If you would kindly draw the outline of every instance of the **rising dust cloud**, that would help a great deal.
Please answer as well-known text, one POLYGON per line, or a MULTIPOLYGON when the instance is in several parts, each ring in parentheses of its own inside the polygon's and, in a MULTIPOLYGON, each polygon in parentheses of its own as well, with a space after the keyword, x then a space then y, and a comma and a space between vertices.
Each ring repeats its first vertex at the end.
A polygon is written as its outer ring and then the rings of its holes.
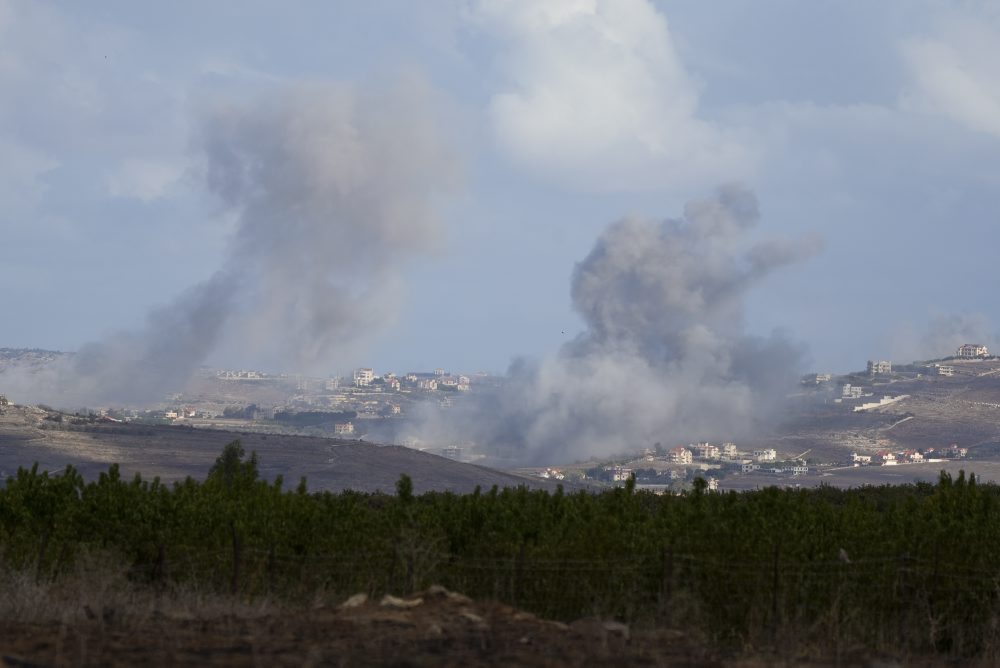
POLYGON ((802 348, 779 334, 764 338, 745 334, 743 314, 745 294, 776 269, 815 253, 818 242, 774 240, 748 244, 745 237, 759 220, 757 199, 748 189, 733 185, 721 188, 713 197, 688 203, 681 219, 660 221, 631 218, 610 224, 572 274, 571 293, 574 307, 585 323, 585 331, 554 356, 540 361, 517 360, 510 368, 506 385, 486 397, 450 411, 429 411, 417 434, 423 441, 473 439, 496 457, 522 463, 551 463, 700 438, 722 439, 750 433, 795 384, 801 371, 802 348))
MULTIPOLYGON (((68 406, 152 403, 181 387, 220 345, 287 370, 330 368, 349 360, 357 344, 393 320, 403 294, 400 263, 434 250, 444 233, 436 205, 457 179, 457 166, 437 127, 428 89, 409 81, 388 90, 369 92, 342 86, 316 85, 287 87, 263 98, 217 105, 202 122, 200 137, 206 187, 232 211, 238 223, 225 262, 211 278, 188 289, 170 304, 150 312, 144 329, 116 334, 87 345, 67 361, 25 378, 5 377, 5 385, 25 400, 68 406)), ((759 220, 757 198, 743 186, 729 185, 707 198, 689 202, 680 218, 657 221, 630 217, 610 225, 572 272, 571 301, 586 328, 551 358, 514 361, 503 386, 443 412, 429 406, 411 428, 425 442, 473 441, 500 461, 528 463, 574 459, 696 438, 718 439, 744 435, 763 422, 801 372, 802 348, 778 334, 762 338, 745 334, 743 312, 746 293, 775 270, 815 252, 816 243, 775 240, 751 243, 746 238, 759 220)))
POLYGON ((117 333, 83 347, 72 358, 43 372, 6 377, 5 386, 23 400, 69 406, 151 402, 181 388, 207 357, 221 345, 288 371, 343 365, 363 338, 392 320, 404 292, 398 268, 409 259, 436 249, 444 231, 436 210, 438 197, 451 188, 459 170, 439 128, 429 88, 411 79, 377 92, 336 85, 281 86, 262 97, 216 105, 203 119, 199 139, 206 185, 234 213, 238 224, 223 266, 209 279, 188 289, 170 304, 152 311, 141 330, 117 333))

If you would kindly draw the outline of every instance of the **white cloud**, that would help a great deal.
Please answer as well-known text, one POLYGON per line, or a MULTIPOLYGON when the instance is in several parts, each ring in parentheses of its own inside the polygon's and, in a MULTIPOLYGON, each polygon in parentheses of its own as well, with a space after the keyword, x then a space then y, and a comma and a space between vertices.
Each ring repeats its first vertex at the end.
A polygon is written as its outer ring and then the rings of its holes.
POLYGON ((503 43, 499 64, 509 88, 492 96, 488 113, 498 143, 514 160, 571 184, 602 189, 635 189, 691 184, 746 176, 752 164, 751 152, 735 133, 698 116, 698 86, 680 62, 665 18, 646 0, 568 0, 540 3, 529 0, 484 0, 475 5, 471 19, 503 43))
POLYGON ((942 28, 936 36, 913 37, 904 41, 901 48, 904 61, 908 68, 911 82, 902 99, 902 106, 908 110, 942 115, 973 130, 1000 137, 1000 24, 994 12, 976 12, 977 16, 969 14, 943 21, 942 28))

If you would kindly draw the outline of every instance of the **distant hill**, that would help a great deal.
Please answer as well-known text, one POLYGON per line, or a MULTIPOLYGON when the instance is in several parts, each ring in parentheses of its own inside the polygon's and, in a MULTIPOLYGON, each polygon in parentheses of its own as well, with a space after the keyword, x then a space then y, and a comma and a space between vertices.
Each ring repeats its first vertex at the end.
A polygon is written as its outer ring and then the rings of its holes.
POLYGON ((4 347, 0 349, 0 372, 9 367, 18 366, 43 366, 52 362, 64 356, 70 355, 73 353, 33 348, 8 348, 4 347))
POLYGON ((43 470, 58 471, 71 464, 90 480, 116 462, 126 477, 139 473, 148 479, 158 476, 165 481, 181 480, 188 476, 203 478, 226 443, 239 438, 247 452, 257 451, 261 475, 271 480, 280 475, 292 487, 305 475, 310 491, 355 489, 361 491, 392 491, 401 473, 412 477, 415 492, 437 491, 470 492, 477 488, 525 486, 555 490, 553 482, 464 463, 401 446, 383 446, 356 441, 297 436, 232 432, 176 426, 154 426, 104 422, 73 424, 72 418, 64 415, 61 423, 55 420, 61 414, 34 407, 13 406, 0 409, 0 476, 12 475, 19 466, 30 467, 36 460, 43 470))
POLYGON ((969 449, 969 456, 976 458, 1000 458, 1000 361, 994 359, 974 360, 948 359, 948 375, 941 375, 927 365, 912 365, 912 370, 883 375, 856 374, 841 377, 802 395, 798 402, 790 402, 783 424, 764 440, 786 454, 810 450, 810 456, 823 461, 842 461, 854 451, 943 448, 953 444, 969 449), (851 400, 842 398, 839 385, 848 382, 862 387, 864 398, 851 400), (907 397, 883 407, 857 412, 855 408, 886 396, 907 397))

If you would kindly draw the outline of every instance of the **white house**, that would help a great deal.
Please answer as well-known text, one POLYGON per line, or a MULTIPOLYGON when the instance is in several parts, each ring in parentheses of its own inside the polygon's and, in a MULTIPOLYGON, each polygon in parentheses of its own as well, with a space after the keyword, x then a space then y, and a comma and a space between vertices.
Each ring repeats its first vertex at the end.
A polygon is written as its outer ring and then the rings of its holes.
POLYGON ((617 482, 626 482, 632 476, 633 469, 620 466, 616 466, 611 469, 612 477, 612 481, 617 482))
POLYGON ((872 456, 856 453, 852 453, 851 458, 854 466, 870 465, 872 461, 872 456))
POLYGON ((354 384, 358 387, 365 387, 371 385, 374 379, 375 375, 372 368, 359 368, 354 370, 353 376, 354 384))
POLYGON ((863 387, 855 386, 848 384, 844 384, 842 388, 842 398, 855 399, 863 397, 863 387))
POLYGON ((693 458, 692 452, 683 446, 679 446, 671 450, 668 452, 671 463, 689 464, 693 462, 693 458))
POLYGON ((877 455, 880 461, 883 466, 896 465, 897 461, 895 454, 890 451, 880 451, 877 455))
POLYGON ((703 442, 694 446, 695 452, 700 459, 719 459, 721 451, 718 447, 710 443, 703 442))
POLYGON ((757 462, 775 461, 777 457, 776 449, 770 448, 768 449, 757 449, 753 451, 753 457, 757 462))
POLYGON ((877 361, 869 360, 867 363, 867 371, 869 375, 888 374, 892 372, 892 366, 890 361, 877 361))
POLYGON ((980 344, 964 344, 958 348, 956 355, 961 358, 969 359, 987 357, 989 354, 987 346, 980 344))

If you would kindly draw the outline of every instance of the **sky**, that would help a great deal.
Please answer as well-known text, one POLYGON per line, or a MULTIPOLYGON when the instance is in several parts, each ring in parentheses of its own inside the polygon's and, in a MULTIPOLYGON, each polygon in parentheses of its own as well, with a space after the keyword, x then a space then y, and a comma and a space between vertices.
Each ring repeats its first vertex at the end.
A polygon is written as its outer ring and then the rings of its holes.
MULTIPOLYGON (((0 2, 0 346, 76 350, 120 332, 152 327, 150 315, 253 255, 246 252, 245 233, 260 221, 245 210, 255 191, 236 196, 218 179, 232 143, 258 161, 284 155, 255 132, 323 129, 326 94, 311 97, 317 89, 346 91, 334 105, 372 137, 400 135, 397 152, 365 154, 386 179, 354 174, 344 152, 309 146, 308 158, 337 173, 335 182, 395 189, 377 215, 392 219, 372 238, 354 235, 329 255, 352 305, 375 301, 380 306, 329 327, 344 334, 298 370, 324 375, 362 365, 400 372, 434 368, 503 372, 513 358, 549 356, 586 328, 569 295, 572 274, 606 226, 627 217, 677 218, 687 204, 735 182, 755 193, 761 213, 753 235, 807 242, 810 256, 766 276, 746 295, 745 330, 765 337, 775 332, 804 346, 810 368, 833 372, 862 368, 867 358, 907 360, 947 355, 960 339, 995 343, 1000 304, 995 300, 1000 182, 1000 6, 988 1, 885 0, 804 3, 791 0, 723 0, 711 3, 643 0, 280 2, 0 2), (281 111, 294 102, 302 114, 281 111)), ((220 366, 276 368, 306 358, 279 355, 240 334, 280 295, 295 291, 295 272, 270 288, 239 292, 244 316, 225 326, 205 361, 220 366)), ((352 201, 317 210, 339 212, 369 205, 352 201)), ((270 200, 277 221, 294 210, 270 200)), ((305 348, 298 329, 285 345, 305 348)))

